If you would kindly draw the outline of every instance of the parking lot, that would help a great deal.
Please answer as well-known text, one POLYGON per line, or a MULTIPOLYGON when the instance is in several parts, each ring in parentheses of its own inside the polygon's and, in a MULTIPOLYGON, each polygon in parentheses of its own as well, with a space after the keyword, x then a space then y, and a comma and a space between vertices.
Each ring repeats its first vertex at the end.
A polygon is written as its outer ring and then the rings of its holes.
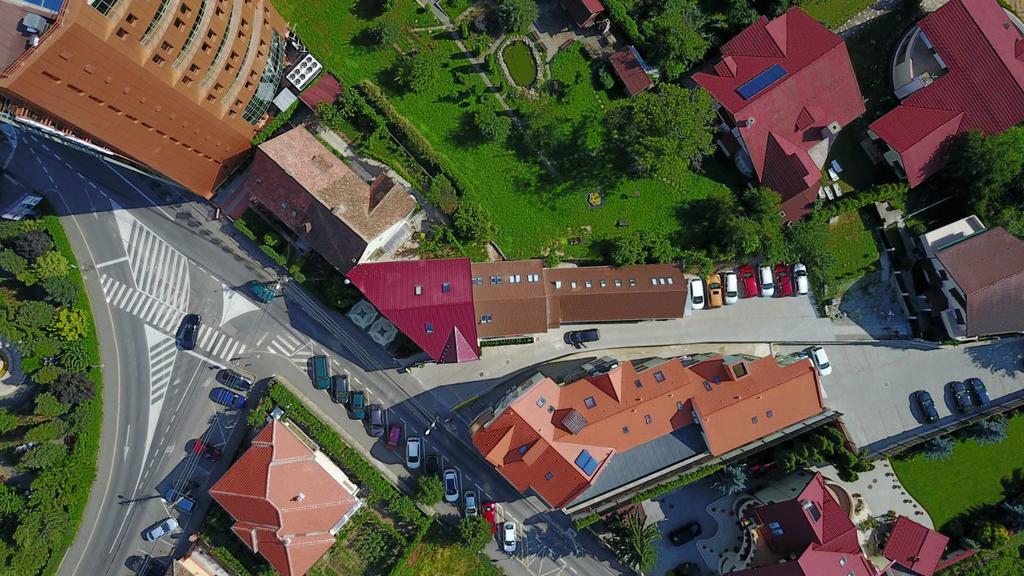
MULTIPOLYGON (((843 424, 855 444, 873 451, 929 432, 935 427, 946 427, 963 417, 956 412, 947 384, 952 381, 975 377, 984 381, 993 405, 1024 394, 1024 382, 1020 368, 1023 341, 1017 337, 988 344, 978 344, 944 348, 913 348, 907 343, 894 342, 890 345, 864 344, 836 344, 825 347, 833 368, 832 374, 822 378, 826 406, 841 412, 843 424), (927 390, 934 400, 940 418, 935 424, 925 424, 912 395, 917 390, 927 390)), ((776 346, 776 354, 797 352, 802 347, 776 346)))

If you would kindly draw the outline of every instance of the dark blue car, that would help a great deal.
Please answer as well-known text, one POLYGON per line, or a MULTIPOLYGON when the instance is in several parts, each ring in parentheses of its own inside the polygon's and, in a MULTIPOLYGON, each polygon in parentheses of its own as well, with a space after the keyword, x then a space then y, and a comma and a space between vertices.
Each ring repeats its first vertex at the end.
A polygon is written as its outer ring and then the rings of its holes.
POLYGON ((990 401, 985 384, 979 378, 967 378, 964 382, 970 392, 975 404, 980 407, 987 405, 990 401))
POLYGON ((210 399, 219 404, 232 409, 241 409, 245 406, 246 400, 244 397, 225 388, 217 387, 211 390, 210 395, 210 399))

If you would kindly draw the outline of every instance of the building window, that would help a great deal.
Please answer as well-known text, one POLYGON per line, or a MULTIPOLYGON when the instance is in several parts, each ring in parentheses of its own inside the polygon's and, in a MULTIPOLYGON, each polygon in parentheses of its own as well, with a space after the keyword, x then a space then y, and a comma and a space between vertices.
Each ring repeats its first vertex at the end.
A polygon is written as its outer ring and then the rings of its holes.
POLYGON ((130 13, 126 15, 126 22, 129 24, 133 24, 139 19, 134 14, 130 13))
POLYGON ((584 405, 589 409, 596 407, 596 403, 595 398, 591 396, 584 399, 584 405))
POLYGON ((192 42, 194 41, 204 17, 208 1, 209 0, 202 0, 199 6, 198 12, 193 24, 183 44, 180 52, 173 65, 176 67, 180 66, 186 57, 192 42))
POLYGON ((165 51, 166 52, 171 52, 173 48, 173 47, 169 42, 165 41, 161 43, 161 50, 165 51))
POLYGON ((283 70, 284 56, 284 43, 277 31, 271 30, 271 44, 267 61, 260 79, 259 86, 246 106, 242 116, 244 120, 254 125, 260 121, 277 92, 279 81, 283 70))
POLYGON ((128 35, 128 31, 127 30, 123 28, 119 28, 116 33, 117 38, 124 40, 128 35))
POLYGON ((669 277, 666 279, 668 285, 673 285, 673 278, 669 277))
POLYGON ((778 522, 770 522, 768 525, 770 529, 773 536, 781 536, 785 533, 781 526, 778 522))
POLYGON ((681 401, 677 401, 676 403, 676 407, 677 411, 683 411, 684 409, 684 403, 681 401))
POLYGON ((638 388, 638 389, 643 387, 642 383, 640 379, 636 379, 634 382, 635 387, 638 388))
POLYGON ((473 277, 472 280, 472 284, 475 286, 481 286, 484 284, 483 279, 483 277, 473 277))
POLYGON ((629 432, 629 428, 628 426, 624 426, 622 429, 623 434, 628 434, 629 432))
POLYGON ((512 283, 521 283, 521 275, 517 274, 513 275, 509 275, 509 282, 512 283))
POLYGON ((634 279, 629 279, 629 286, 631 287, 635 287, 636 285, 636 280, 634 279))
POLYGON ((651 281, 652 286, 657 286, 658 284, 658 279, 653 277, 652 276, 651 281))
POLYGON ((503 283, 503 277, 501 276, 490 276, 490 283, 493 285, 499 285, 503 283))
POLYGON ((543 397, 538 398, 538 399, 536 403, 538 407, 542 407, 545 405, 546 401, 547 400, 543 397))
POLYGON ((415 295, 422 295, 423 289, 422 285, 415 285, 414 291, 415 295))
POLYGON ((617 287, 621 287, 622 285, 622 280, 620 279, 615 279, 614 282, 614 286, 617 287))
POLYGON ((585 287, 588 288, 592 288, 593 286, 593 284, 591 280, 586 280, 585 283, 585 287))
POLYGON ((142 37, 139 41, 143 44, 146 44, 150 39, 157 25, 164 15, 170 0, 161 0, 160 4, 157 10, 142 37))
POLYGON ((160 66, 162 66, 165 59, 159 55, 154 55, 152 58, 152 62, 160 66))
POLYGON ((528 446, 524 444, 525 445, 521 445, 518 449, 519 455, 523 455, 527 452, 529 448, 528 446))
POLYGON ((551 472, 547 472, 545 475, 545 480, 551 481, 554 477, 554 474, 551 472))
POLYGON ((553 405, 549 405, 548 408, 548 413, 554 413, 554 412, 556 409, 557 408, 553 405))
POLYGON ((539 274, 530 274, 529 273, 527 282, 538 282, 540 278, 539 274))
POLYGON ((493 318, 491 314, 482 314, 480 319, 480 323, 483 324, 489 324, 493 322, 493 318))
POLYGON ((570 283, 570 287, 571 289, 575 289, 579 286, 578 285, 576 281, 571 281, 570 283))
POLYGON ((752 424, 757 424, 758 422, 758 418, 757 416, 753 416, 751 419, 752 424))
POLYGON ((651 415, 647 414, 649 415, 645 415, 644 418, 646 424, 650 424, 652 423, 652 419, 651 415))
POLYGON ((442 293, 450 293, 451 289, 451 286, 449 282, 443 282, 442 285, 441 290, 442 288, 442 293))
POLYGON ((107 15, 113 7, 117 4, 118 0, 96 0, 90 4, 91 6, 102 14, 107 15))
POLYGON ((429 323, 425 323, 425 333, 428 334, 432 334, 434 330, 433 327, 432 323, 427 322, 429 323))
POLYGON ((769 409, 768 411, 767 409, 766 416, 768 418, 773 418, 773 410, 769 409))
POLYGON ((665 377, 662 371, 657 371, 654 373, 654 377, 657 382, 661 383, 665 381, 665 377))
POLYGON ((607 284, 606 280, 602 279, 601 281, 600 279, 600 287, 604 288, 605 286, 606 288, 607 284))

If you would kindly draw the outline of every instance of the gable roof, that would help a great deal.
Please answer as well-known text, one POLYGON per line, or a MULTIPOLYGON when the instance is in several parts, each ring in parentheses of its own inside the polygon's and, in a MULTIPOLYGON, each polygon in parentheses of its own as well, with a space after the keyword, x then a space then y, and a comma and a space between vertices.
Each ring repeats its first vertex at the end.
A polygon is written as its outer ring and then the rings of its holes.
POLYGON ((626 321, 653 319, 682 318, 688 293, 688 284, 680 267, 673 264, 654 264, 618 268, 606 266, 566 267, 544 269, 543 277, 548 303, 548 326, 556 327, 563 323, 626 321))
POLYGON ((959 287, 966 301, 966 332, 968 337, 1024 331, 1024 242, 1000 227, 981 231, 941 249, 936 253, 936 257, 959 287))
POLYGON ((577 25, 582 27, 587 23, 595 16, 604 12, 605 8, 603 4, 598 0, 561 0, 561 4, 566 10, 577 25))
POLYGON ((231 530, 254 551, 262 555, 284 576, 301 576, 334 544, 334 535, 348 517, 360 507, 361 503, 356 496, 357 489, 340 470, 321 453, 308 447, 288 425, 274 418, 253 439, 250 447, 209 490, 210 494, 236 521, 231 530))
POLYGON ((553 326, 549 324, 547 314, 547 299, 543 278, 544 272, 541 260, 518 260, 494 262, 475 262, 470 265, 474 281, 472 289, 474 306, 476 314, 478 335, 482 338, 527 334, 542 333, 553 326), (488 315, 488 322, 481 319, 483 315, 488 315))
POLYGON ((480 354, 473 301, 470 260, 464 258, 371 263, 360 264, 348 272, 347 277, 374 305, 380 312, 433 359, 439 363, 477 360, 480 354))
POLYGON ((897 520, 882 555, 889 559, 921 576, 931 576, 935 572, 949 539, 944 535, 919 524, 906 517, 901 516, 897 520))
POLYGON ((933 83, 911 94, 895 109, 870 125, 871 130, 900 154, 910 185, 915 186, 945 165, 946 147, 951 135, 978 129, 987 134, 999 133, 1024 120, 1024 61, 1019 53, 1022 36, 996 0, 951 0, 921 20, 918 25, 949 70, 933 83), (936 111, 944 111, 950 119, 946 122, 938 122, 936 111), (953 130, 949 124, 955 115, 962 115, 953 130))
POLYGON ((652 82, 643 65, 640 57, 635 47, 631 45, 622 48, 613 54, 609 60, 614 71, 624 86, 628 95, 632 97, 646 90, 652 86, 652 82))
POLYGON ((793 8, 770 22, 763 16, 721 47, 722 58, 712 68, 695 73, 693 79, 710 92, 735 121, 760 181, 770 186, 782 195, 787 219, 797 218, 806 213, 807 199, 813 202, 821 172, 809 151, 823 140, 822 129, 834 122, 843 127, 864 112, 865 108, 848 53, 842 39, 798 8, 793 8))
POLYGON ((321 103, 328 103, 333 104, 341 94, 343 89, 336 77, 329 73, 325 73, 311 86, 308 87, 300 93, 299 97, 302 102, 311 109, 315 109, 316 106, 321 103))

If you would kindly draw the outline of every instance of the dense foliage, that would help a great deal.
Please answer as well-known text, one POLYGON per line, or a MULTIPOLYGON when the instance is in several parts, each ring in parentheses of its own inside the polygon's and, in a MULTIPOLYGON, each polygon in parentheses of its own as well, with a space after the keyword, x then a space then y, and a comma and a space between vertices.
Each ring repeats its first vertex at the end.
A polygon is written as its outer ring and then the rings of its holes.
POLYGON ((957 145, 946 172, 953 185, 947 188, 958 194, 965 205, 980 217, 987 226, 1001 225, 1017 237, 1024 237, 1024 126, 1015 126, 1005 132, 987 137, 976 131, 963 135, 957 145))
POLYGON ((646 519, 638 512, 634 511, 621 516, 612 523, 608 542, 609 546, 623 564, 636 570, 640 573, 646 573, 657 563, 658 553, 653 543, 661 538, 661 533, 656 525, 646 523, 646 519))

